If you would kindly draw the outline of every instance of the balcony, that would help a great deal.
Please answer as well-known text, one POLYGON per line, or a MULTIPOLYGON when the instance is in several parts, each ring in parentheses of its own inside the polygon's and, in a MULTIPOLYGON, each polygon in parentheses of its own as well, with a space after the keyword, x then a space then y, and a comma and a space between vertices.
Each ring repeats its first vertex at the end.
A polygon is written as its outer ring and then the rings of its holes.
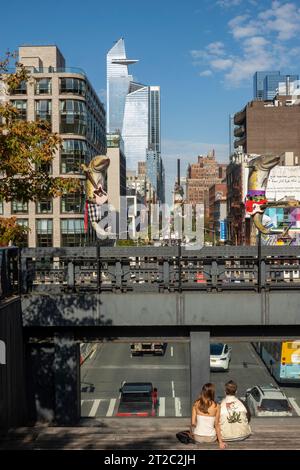
POLYGON ((245 127, 243 126, 239 126, 234 129, 234 136, 237 137, 243 137, 245 133, 245 127))
POLYGON ((234 124, 237 125, 242 125, 244 122, 246 118, 246 111, 245 107, 242 111, 238 112, 234 115, 234 124))
POLYGON ((240 146, 244 147, 246 143, 246 137, 243 137, 234 141, 234 147, 237 148, 240 146))

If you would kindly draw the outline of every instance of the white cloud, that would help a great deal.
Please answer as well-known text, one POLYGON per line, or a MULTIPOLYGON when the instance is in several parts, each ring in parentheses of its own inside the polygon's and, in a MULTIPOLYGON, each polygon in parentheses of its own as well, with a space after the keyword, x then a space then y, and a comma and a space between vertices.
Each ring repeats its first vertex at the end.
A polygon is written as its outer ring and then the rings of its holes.
POLYGON ((207 52, 214 55, 223 55, 225 52, 224 47, 224 43, 220 41, 219 41, 208 44, 206 47, 207 52))
POLYGON ((214 69, 221 70, 225 70, 229 68, 233 65, 233 61, 230 59, 215 59, 210 62, 210 64, 214 69))
POLYGON ((212 71, 208 69, 206 70, 205 70, 201 72, 199 72, 199 76, 206 77, 213 75, 212 71))
MULTIPOLYGON (((225 46, 224 42, 218 41, 207 45, 201 51, 193 50, 198 59, 194 64, 223 74, 225 87, 237 87, 252 79, 253 73, 259 70, 276 70, 294 68, 298 65, 300 57, 299 37, 300 33, 300 8, 296 2, 286 2, 277 0, 270 3, 270 7, 258 12, 257 8, 252 15, 248 13, 235 16, 228 22, 229 32, 236 43, 235 54, 229 53, 225 46)), ((246 1, 255 4, 255 0, 246 1)), ((228 5, 232 2, 220 2, 228 5)))
POLYGON ((216 4, 224 8, 228 8, 239 5, 242 1, 243 0, 217 0, 216 4))

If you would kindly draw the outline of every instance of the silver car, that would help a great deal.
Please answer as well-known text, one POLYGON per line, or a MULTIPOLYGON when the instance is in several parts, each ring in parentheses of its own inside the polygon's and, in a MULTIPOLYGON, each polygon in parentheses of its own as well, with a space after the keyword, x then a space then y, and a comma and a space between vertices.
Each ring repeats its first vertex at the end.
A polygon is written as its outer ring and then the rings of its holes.
POLYGON ((272 386, 257 386, 247 390, 245 397, 247 404, 252 415, 259 417, 278 416, 293 416, 292 409, 286 396, 279 388, 272 386))

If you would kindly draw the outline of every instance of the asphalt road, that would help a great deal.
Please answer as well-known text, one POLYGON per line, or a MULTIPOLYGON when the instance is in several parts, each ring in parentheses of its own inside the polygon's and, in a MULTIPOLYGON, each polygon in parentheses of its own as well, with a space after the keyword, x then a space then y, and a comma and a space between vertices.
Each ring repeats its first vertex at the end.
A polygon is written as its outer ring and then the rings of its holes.
MULTIPOLYGON (((154 387, 158 388, 160 400, 159 417, 190 416, 190 395, 189 384, 190 380, 189 361, 189 345, 185 343, 168 343, 164 356, 155 357, 151 356, 131 357, 129 343, 105 343, 98 345, 97 349, 84 363, 81 367, 81 401, 82 417, 94 417, 115 416, 118 409, 119 399, 119 389, 123 381, 138 382, 152 382, 154 387)), ((225 383, 231 379, 236 381, 238 385, 238 396, 244 397, 247 389, 255 385, 277 384, 276 383, 250 343, 232 343, 232 358, 228 372, 211 372, 211 382, 215 383, 217 397, 222 397, 225 383)), ((281 387, 291 400, 295 415, 300 415, 300 385, 296 386, 281 387)))

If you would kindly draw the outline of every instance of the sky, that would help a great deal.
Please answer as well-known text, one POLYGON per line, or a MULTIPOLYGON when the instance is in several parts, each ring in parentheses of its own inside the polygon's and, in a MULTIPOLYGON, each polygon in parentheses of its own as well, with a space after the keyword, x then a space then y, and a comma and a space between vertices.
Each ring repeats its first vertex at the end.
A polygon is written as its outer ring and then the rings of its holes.
POLYGON ((300 73, 300 0, 289 1, 253 0, 153 0, 149 2, 116 0, 112 1, 98 0, 55 0, 43 2, 35 0, 15 0, 1 5, 0 41, 0 58, 6 50, 15 50, 22 44, 40 45, 55 44, 59 47, 66 59, 67 66, 83 68, 101 99, 105 102, 106 86, 106 53, 120 37, 124 37, 127 57, 139 59, 139 63, 129 68, 135 79, 143 83, 161 86, 161 114, 162 154, 166 170, 168 194, 174 184, 177 157, 181 159, 181 174, 185 175, 188 162, 196 161, 199 154, 205 154, 214 147, 219 162, 228 162, 229 115, 243 108, 253 96, 252 76, 256 70, 280 70, 284 73, 300 73))

